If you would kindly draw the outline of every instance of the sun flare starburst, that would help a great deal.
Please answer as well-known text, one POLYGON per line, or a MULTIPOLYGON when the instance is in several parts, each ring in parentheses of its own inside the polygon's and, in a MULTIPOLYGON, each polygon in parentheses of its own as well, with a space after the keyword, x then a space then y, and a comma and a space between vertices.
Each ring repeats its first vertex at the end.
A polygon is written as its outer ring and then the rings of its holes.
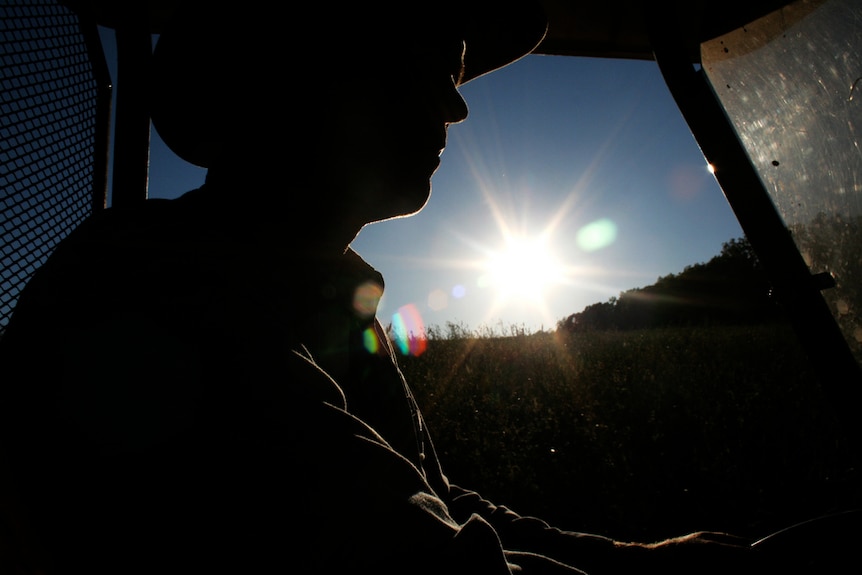
POLYGON ((563 267, 544 238, 540 237, 536 238, 510 236, 505 239, 505 244, 502 250, 489 254, 485 264, 484 285, 494 288, 502 301, 519 300, 535 304, 542 302, 548 289, 563 279, 563 267))

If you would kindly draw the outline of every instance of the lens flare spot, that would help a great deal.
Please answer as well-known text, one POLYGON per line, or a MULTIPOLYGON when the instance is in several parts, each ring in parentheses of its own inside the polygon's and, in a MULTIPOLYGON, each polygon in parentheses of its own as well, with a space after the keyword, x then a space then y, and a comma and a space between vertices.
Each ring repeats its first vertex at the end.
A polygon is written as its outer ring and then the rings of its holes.
POLYGON ((448 306, 448 296, 444 291, 439 289, 435 289, 429 294, 428 299, 428 305, 431 310, 438 311, 444 309, 448 306))
POLYGON ((593 222, 583 227, 578 233, 576 239, 578 246, 585 251, 595 251, 606 247, 610 245, 615 241, 617 234, 617 227, 615 223, 609 219, 604 218, 593 222))
POLYGON ((399 351, 403 355, 409 355, 418 356, 426 351, 427 342, 424 325, 421 315, 414 305, 409 304, 399 308, 397 312, 393 315, 392 324, 393 340, 399 351))
POLYGON ((701 195, 710 177, 704 172, 708 171, 697 165, 684 165, 673 168, 670 174, 669 181, 669 194, 673 199, 685 202, 694 200, 701 195))
POLYGON ((452 296, 457 299, 460 299, 466 296, 466 289, 464 285, 459 284, 452 287, 452 296))
POLYGON ((363 333, 363 343, 365 348, 369 353, 374 354, 378 353, 380 349, 380 343, 375 330, 372 328, 367 328, 363 333))
POLYGON ((354 310, 359 317, 366 319, 372 317, 376 312, 378 305, 383 293, 383 289, 378 283, 368 281, 362 284, 355 289, 353 300, 353 306, 354 310))

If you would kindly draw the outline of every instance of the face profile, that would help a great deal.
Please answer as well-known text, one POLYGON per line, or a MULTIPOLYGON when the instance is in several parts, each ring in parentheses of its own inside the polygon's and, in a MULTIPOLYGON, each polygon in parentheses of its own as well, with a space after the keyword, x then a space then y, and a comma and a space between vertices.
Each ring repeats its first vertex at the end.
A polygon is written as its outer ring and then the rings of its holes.
POLYGON ((431 190, 431 177, 440 164, 440 156, 446 147, 448 126, 464 121, 468 113, 466 104, 458 91, 458 79, 462 68, 461 49, 445 49, 423 54, 414 67, 398 66, 390 69, 384 81, 371 74, 350 74, 348 82, 338 81, 324 85, 323 91, 331 87, 331 94, 321 106, 320 119, 314 126, 315 152, 323 150, 322 163, 338 169, 321 168, 324 185, 343 197, 344 204, 362 224, 414 214, 424 206, 431 190))

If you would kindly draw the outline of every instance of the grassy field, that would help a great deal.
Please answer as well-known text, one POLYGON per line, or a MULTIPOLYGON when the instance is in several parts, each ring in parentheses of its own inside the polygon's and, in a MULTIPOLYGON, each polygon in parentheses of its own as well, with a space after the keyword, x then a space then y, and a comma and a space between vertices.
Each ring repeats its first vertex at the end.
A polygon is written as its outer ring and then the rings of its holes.
POLYGON ((402 358, 402 367, 423 411, 449 479, 524 514, 536 514, 562 528, 595 532, 626 539, 652 540, 695 530, 727 530, 756 537, 801 519, 859 505, 858 449, 844 436, 791 331, 781 326, 762 326, 608 332, 561 337, 548 333, 508 337, 431 339, 423 356, 402 358))

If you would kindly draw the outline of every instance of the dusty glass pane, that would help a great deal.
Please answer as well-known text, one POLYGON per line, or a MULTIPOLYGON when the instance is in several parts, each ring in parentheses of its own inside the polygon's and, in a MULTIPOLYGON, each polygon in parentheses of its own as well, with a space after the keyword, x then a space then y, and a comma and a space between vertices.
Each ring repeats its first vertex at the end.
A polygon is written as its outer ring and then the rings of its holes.
POLYGON ((742 28, 702 45, 702 67, 728 114, 775 205, 785 221, 812 273, 829 272, 838 284, 823 293, 856 358, 862 363, 862 300, 859 293, 862 280, 862 133, 862 4, 856 0, 798 1, 742 28))

